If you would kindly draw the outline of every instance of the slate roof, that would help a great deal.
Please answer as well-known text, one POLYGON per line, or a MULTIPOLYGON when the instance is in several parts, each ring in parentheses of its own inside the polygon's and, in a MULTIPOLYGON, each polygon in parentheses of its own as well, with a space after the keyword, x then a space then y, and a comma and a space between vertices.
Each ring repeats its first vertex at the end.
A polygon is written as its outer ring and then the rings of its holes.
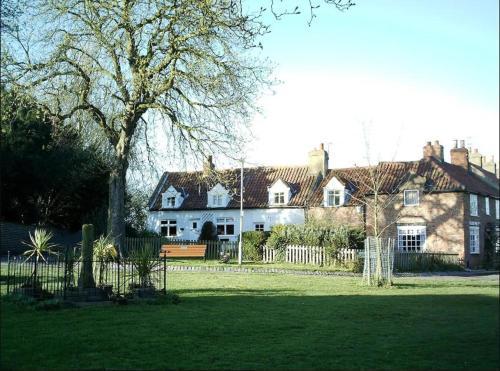
MULTIPOLYGON (((402 185, 413 175, 424 177, 432 188, 432 192, 469 192, 499 198, 498 180, 495 176, 472 164, 475 171, 466 171, 461 167, 437 160, 433 158, 426 158, 418 161, 400 162, 381 162, 375 167, 357 167, 338 169, 329 169, 324 179, 318 184, 316 176, 309 175, 308 167, 257 167, 244 169, 244 186, 245 190, 244 203, 244 208, 268 208, 268 188, 275 182, 280 179, 290 186, 292 194, 291 200, 286 207, 322 206, 323 200, 323 189, 334 176, 352 190, 353 196, 349 202, 352 206, 356 204, 356 199, 371 193, 370 186, 370 171, 377 170, 383 180, 381 188, 381 193, 392 193, 402 185), (488 178, 488 182, 481 179, 478 173, 488 178)), ((161 195, 171 184, 186 197, 178 210, 197 210, 206 209, 207 201, 207 192, 215 185, 216 181, 208 182, 201 171, 196 172, 167 172, 163 174, 150 200, 150 210, 161 210, 161 195)), ((231 169, 219 172, 220 183, 233 194, 236 194, 225 209, 232 209, 239 208, 239 183, 240 169, 231 169)))

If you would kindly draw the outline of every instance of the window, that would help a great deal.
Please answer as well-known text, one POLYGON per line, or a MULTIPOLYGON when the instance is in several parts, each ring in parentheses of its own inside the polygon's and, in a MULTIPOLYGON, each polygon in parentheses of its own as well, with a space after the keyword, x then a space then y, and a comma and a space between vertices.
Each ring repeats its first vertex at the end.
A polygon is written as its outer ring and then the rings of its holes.
POLYGON ((223 195, 221 194, 216 194, 212 196, 212 205, 215 206, 222 206, 223 204, 223 195))
POLYGON ((167 197, 166 200, 166 207, 175 207, 175 197, 167 197))
POLYGON ((495 205, 496 219, 500 219, 500 200, 495 200, 495 205))
POLYGON ((191 219, 191 229, 193 230, 197 230, 198 228, 199 223, 199 219, 191 219))
POLYGON ((486 215, 490 215, 490 209, 489 198, 487 197, 485 197, 485 211, 486 215))
POLYGON ((176 220, 163 220, 165 221, 161 221, 161 235, 164 236, 170 237, 177 236, 177 227, 176 220))
POLYGON ((327 193, 327 206, 339 206, 341 205, 341 201, 342 191, 340 190, 328 190, 327 193))
POLYGON ((469 227, 469 232, 470 250, 470 254, 479 254, 480 244, 479 235, 480 237, 480 226, 475 224, 471 224, 469 227))
POLYGON ((398 226, 398 248, 400 251, 413 252, 419 252, 423 251, 425 247, 426 237, 426 226, 398 226))
POLYGON ((284 204, 285 202, 285 197, 284 192, 277 192, 275 193, 274 194, 274 204, 284 204))
POLYGON ((404 193, 404 206, 415 206, 419 205, 419 191, 417 190, 405 190, 404 193))
POLYGON ((217 230, 217 235, 234 235, 234 218, 217 218, 217 226, 216 224, 217 230))
POLYGON ((254 230, 257 231, 264 231, 264 223, 254 223, 254 230))
POLYGON ((470 194, 470 215, 473 216, 478 216, 478 196, 474 194, 470 194))

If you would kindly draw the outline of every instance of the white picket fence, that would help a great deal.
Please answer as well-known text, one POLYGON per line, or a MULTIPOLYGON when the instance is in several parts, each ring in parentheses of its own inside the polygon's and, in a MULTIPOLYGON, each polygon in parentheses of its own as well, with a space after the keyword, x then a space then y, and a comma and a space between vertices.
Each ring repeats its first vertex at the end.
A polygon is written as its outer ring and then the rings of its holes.
MULTIPOLYGON (((304 246, 290 245, 286 247, 284 262, 296 264, 304 264, 325 265, 339 263, 344 263, 357 260, 360 250, 352 249, 340 249, 337 253, 336 259, 333 259, 327 255, 324 247, 310 246, 304 246)), ((277 251, 266 246, 263 246, 263 261, 266 263, 271 263, 276 261, 277 251)))

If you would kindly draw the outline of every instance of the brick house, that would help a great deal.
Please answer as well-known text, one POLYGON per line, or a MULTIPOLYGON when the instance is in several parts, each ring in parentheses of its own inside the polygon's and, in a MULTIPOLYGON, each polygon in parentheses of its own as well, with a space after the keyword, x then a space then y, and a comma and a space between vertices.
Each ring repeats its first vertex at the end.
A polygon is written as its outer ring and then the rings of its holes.
MULTIPOLYGON (((451 163, 445 162, 443 148, 438 142, 427 142, 421 160, 405 162, 383 162, 373 167, 357 167, 341 169, 329 169, 329 157, 322 145, 309 153, 307 167, 257 167, 244 169, 244 207, 243 230, 270 230, 275 224, 303 224, 309 219, 318 219, 336 224, 358 226, 372 232, 374 223, 370 201, 373 197, 373 174, 378 175, 377 189, 384 208, 378 219, 384 235, 396 238, 398 249, 408 251, 429 251, 459 253, 466 265, 472 267, 478 266, 484 260, 486 232, 498 230, 500 206, 499 188, 495 162, 482 157, 477 150, 471 152, 461 143, 451 150, 451 163)), ((239 234, 240 168, 216 171, 210 157, 200 172, 167 172, 163 174, 149 202, 148 229, 170 237, 196 240, 205 221, 213 221, 221 240, 236 240, 239 234)))
POLYGON ((379 215, 379 231, 383 230, 382 236, 397 238, 397 249, 405 251, 427 251, 456 253, 460 255, 467 267, 478 267, 485 257, 485 244, 492 232, 498 235, 499 213, 499 186, 495 165, 488 162, 488 167, 483 166, 482 156, 475 150, 476 156, 469 159, 469 150, 461 143, 451 150, 451 164, 444 161, 443 147, 437 141, 433 144, 429 143, 423 148, 423 155, 420 160, 407 162, 383 162, 371 168, 366 167, 328 170, 325 176, 313 194, 307 216, 312 219, 328 219, 334 223, 363 226, 370 234, 374 224, 373 199, 374 188, 380 192, 382 211, 379 215), (378 180, 375 187, 373 178, 378 180))

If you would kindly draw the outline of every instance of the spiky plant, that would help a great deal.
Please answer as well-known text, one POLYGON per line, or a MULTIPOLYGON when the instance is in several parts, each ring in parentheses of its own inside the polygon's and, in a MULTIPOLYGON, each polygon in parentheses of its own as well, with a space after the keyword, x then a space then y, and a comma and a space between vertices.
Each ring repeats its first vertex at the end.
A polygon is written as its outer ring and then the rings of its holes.
POLYGON ((160 264, 158 260, 154 250, 150 246, 146 245, 146 246, 132 251, 129 257, 129 262, 132 266, 136 273, 139 279, 140 287, 146 288, 155 286, 153 284, 152 274, 159 268, 160 264))
POLYGON ((40 229, 36 228, 34 234, 29 233, 30 242, 23 242, 24 245, 28 246, 28 250, 23 253, 23 255, 27 256, 25 262, 29 260, 34 257, 34 266, 33 271, 28 282, 30 282, 34 289, 38 282, 38 263, 41 258, 46 263, 45 255, 50 254, 58 254, 52 249, 58 246, 50 242, 54 235, 51 232, 44 229, 40 229))
POLYGON ((95 268, 95 274, 98 278, 98 284, 101 285, 103 284, 105 274, 107 270, 108 264, 116 259, 117 255, 117 249, 113 244, 111 240, 110 236, 101 236, 96 240, 94 242, 93 251, 94 257, 98 263, 95 268))

